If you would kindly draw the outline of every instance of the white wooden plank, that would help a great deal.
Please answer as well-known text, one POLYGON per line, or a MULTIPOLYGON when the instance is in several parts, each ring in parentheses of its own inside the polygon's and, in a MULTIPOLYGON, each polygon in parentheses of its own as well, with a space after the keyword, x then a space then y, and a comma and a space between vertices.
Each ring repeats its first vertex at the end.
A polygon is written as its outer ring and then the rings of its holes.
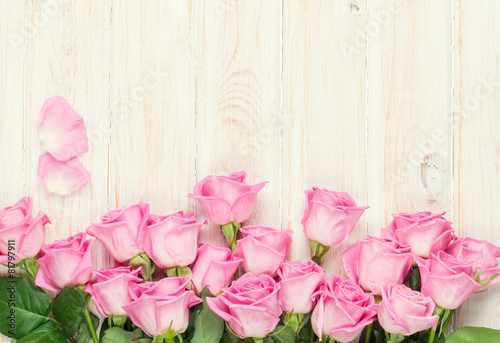
POLYGON ((11 206, 23 196, 24 192, 24 76, 24 62, 26 49, 25 22, 25 2, 12 0, 0 2, 0 90, 0 147, 0 207, 11 206))
MULTIPOLYGON (((199 0, 197 12, 197 90, 196 109, 197 147, 196 170, 198 181, 208 175, 228 174, 238 170, 245 170, 248 174, 247 182, 252 184, 262 181, 271 181, 259 193, 254 212, 246 224, 259 224, 280 228, 279 202, 280 186, 280 132, 281 114, 280 110, 281 36, 281 2, 264 0, 254 1, 207 1, 199 0)), ((224 245, 224 238, 217 226, 211 224, 201 233, 201 240, 224 245)), ((199 207, 200 215, 204 215, 199 207)))
MULTIPOLYGON (((493 1, 478 1, 462 0, 457 2, 454 8, 455 60, 455 73, 454 91, 456 103, 453 124, 455 133, 454 138, 455 216, 456 226, 461 236, 467 236, 487 240, 500 247, 500 214, 498 210, 500 180, 498 176, 500 169, 500 65, 499 61, 500 43, 497 38, 497 34, 500 30, 500 3, 493 1)), ((500 286, 496 284, 483 293, 473 296, 459 309, 457 326, 482 326, 500 329, 500 309, 497 302, 500 297, 500 286)))
POLYGON ((159 215, 189 209, 187 194, 194 188, 195 162, 195 84, 194 5, 191 1, 113 1, 113 51, 110 172, 110 203, 112 208, 132 205, 140 200, 151 203, 151 211, 159 215))
MULTIPOLYGON (((26 7, 25 1, 10 0, 0 2, 0 129, 0 207, 11 206, 25 194, 24 187, 25 180, 24 173, 24 95, 25 91, 24 78, 25 73, 26 33, 25 29, 26 7)), ((0 342, 5 343, 13 341, 4 335, 0 335, 0 342)), ((0 275, 7 275, 7 268, 0 265, 0 275)), ((37 203, 34 210, 39 208, 37 203)))
MULTIPOLYGON (((283 225, 295 230, 291 258, 305 260, 310 259, 308 243, 300 223, 304 212, 305 196, 303 191, 315 186, 333 191, 342 191, 350 193, 360 207, 367 204, 365 158, 366 153, 365 80, 365 58, 364 43, 359 40, 365 31, 366 1, 319 1, 309 2, 285 1, 284 6, 284 74, 283 164, 282 211, 283 225)), ((327 274, 341 274, 341 252, 366 234, 366 212, 347 241, 331 250, 324 265, 327 274)))
MULTIPOLYGON (((91 0, 80 0, 68 2, 53 0, 28 2, 28 26, 33 28, 32 33, 28 35, 28 49, 26 59, 26 95, 25 99, 26 119, 26 135, 25 139, 26 153, 26 194, 32 196, 36 206, 42 209, 52 220, 52 224, 46 227, 45 241, 49 243, 85 230, 92 222, 96 222, 101 214, 106 212, 108 205, 107 185, 108 181, 108 152, 109 132, 105 132, 109 124, 109 83, 111 50, 110 45, 111 5, 109 1, 91 0), (49 193, 37 178, 38 158, 44 151, 37 136, 38 114, 45 100, 56 95, 64 97, 68 102, 84 119, 87 129, 90 152, 78 157, 83 166, 90 172, 92 179, 91 183, 75 193, 63 197, 58 195, 49 193)), ((107 255, 99 244, 95 244, 94 264, 97 269, 107 263, 107 255)))
POLYGON ((430 211, 436 212, 447 211, 446 217, 452 220, 451 162, 452 132, 449 118, 451 109, 451 1, 375 1, 369 1, 369 15, 367 24, 368 122, 368 197, 370 208, 368 225, 370 234, 379 236, 381 227, 386 227, 392 219, 391 214, 401 212, 430 211))

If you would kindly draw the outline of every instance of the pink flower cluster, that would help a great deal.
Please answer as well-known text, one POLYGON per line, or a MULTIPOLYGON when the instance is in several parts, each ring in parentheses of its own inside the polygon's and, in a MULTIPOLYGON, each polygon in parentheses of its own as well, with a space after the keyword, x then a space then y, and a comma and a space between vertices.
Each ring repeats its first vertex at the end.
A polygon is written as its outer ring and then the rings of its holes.
MULTIPOLYGON (((199 243, 200 230, 208 221, 196 221, 195 214, 182 211, 163 216, 151 214, 149 204, 142 203, 112 211, 101 217, 101 223, 91 224, 86 233, 100 241, 117 262, 115 267, 93 271, 91 251, 92 241, 81 233, 42 247, 43 225, 49 220, 42 214, 31 218, 31 200, 24 199, 14 206, 0 210, 0 251, 3 259, 5 255, 5 236, 19 237, 19 258, 34 257, 41 247, 36 285, 47 290, 60 290, 67 286, 85 285, 102 317, 128 315, 137 326, 153 338, 171 329, 180 334, 187 329, 189 322, 189 309, 202 301, 199 294, 206 288, 214 296, 206 298, 209 308, 226 321, 232 332, 240 337, 263 338, 271 332, 285 315, 311 314, 311 325, 320 342, 324 334, 339 342, 351 342, 369 325, 377 320, 385 331, 392 334, 410 335, 431 328, 435 330, 440 318, 435 313, 436 308, 455 309, 477 291, 485 289, 498 281, 500 248, 485 241, 456 237, 450 223, 440 214, 425 212, 397 214, 388 228, 382 229, 382 238, 367 236, 343 252, 342 259, 348 280, 336 275, 326 278, 322 267, 312 261, 289 261, 292 231, 288 229, 279 230, 265 226, 244 226, 254 207, 258 191, 266 184, 245 185, 246 172, 239 172, 226 176, 210 176, 199 182, 190 197, 196 198, 211 221, 224 227, 230 224, 236 231, 223 231, 235 239, 234 249, 199 243), (140 277, 149 258, 158 267, 177 274, 157 281, 144 280, 140 277), (408 279, 411 268, 419 268, 422 288, 410 289, 408 279), (133 263, 139 256, 145 264, 133 263)), ((349 194, 314 188, 306 193, 306 205, 302 223, 306 234, 316 246, 328 247, 344 242, 367 207, 358 207, 349 194)))

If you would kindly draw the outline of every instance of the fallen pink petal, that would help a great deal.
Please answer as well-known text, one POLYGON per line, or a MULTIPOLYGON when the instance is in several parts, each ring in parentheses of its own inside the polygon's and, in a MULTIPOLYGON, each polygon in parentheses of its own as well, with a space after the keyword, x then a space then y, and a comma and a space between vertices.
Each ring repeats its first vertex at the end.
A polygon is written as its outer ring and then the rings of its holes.
POLYGON ((90 175, 86 169, 81 164, 76 157, 63 162, 58 160, 48 153, 39 157, 38 177, 42 182, 48 191, 62 195, 66 195, 78 190, 88 183, 91 179, 90 175))
POLYGON ((88 144, 86 128, 82 117, 77 113, 73 109, 61 96, 47 98, 39 114, 38 136, 47 152, 48 152, 56 159, 60 161, 66 161, 80 154, 88 151, 88 144))

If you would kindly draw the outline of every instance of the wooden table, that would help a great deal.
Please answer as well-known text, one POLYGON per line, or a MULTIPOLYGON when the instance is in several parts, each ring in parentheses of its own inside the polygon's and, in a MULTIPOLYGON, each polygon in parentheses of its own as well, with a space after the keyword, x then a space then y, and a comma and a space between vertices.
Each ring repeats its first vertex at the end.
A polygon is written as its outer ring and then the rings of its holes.
MULTIPOLYGON (((376 235, 391 221, 391 213, 416 210, 445 211, 459 235, 468 235, 500 245, 500 20, 500 2, 492 0, 391 1, 387 0, 276 1, 266 0, 119 1, 87 0, 1 0, 0 9, 0 206, 12 204, 25 194, 34 197, 35 207, 48 213, 53 223, 46 231, 47 243, 82 231, 110 209, 141 201, 151 202, 152 213, 165 214, 184 209, 204 214, 194 201, 186 197, 197 181, 210 174, 224 174, 237 170, 247 170, 249 182, 271 181, 262 191, 249 223, 294 229, 292 259, 308 259, 308 247, 300 222, 304 208, 304 190, 314 186, 349 192, 360 205, 370 205, 348 241, 334 248, 325 265, 328 274, 344 274, 340 262, 341 251, 366 234, 376 235), (36 176, 38 157, 44 151, 36 135, 38 113, 46 97, 61 95, 84 117, 88 130, 91 151, 79 159, 92 175, 92 182, 77 193, 63 197, 48 193, 36 176)), ((500 329, 499 285, 463 304, 453 325, 480 325, 500 329)), ((201 241, 225 244, 218 228, 209 224, 201 233, 201 241)), ((96 267, 110 263, 106 253, 96 243, 96 267)))

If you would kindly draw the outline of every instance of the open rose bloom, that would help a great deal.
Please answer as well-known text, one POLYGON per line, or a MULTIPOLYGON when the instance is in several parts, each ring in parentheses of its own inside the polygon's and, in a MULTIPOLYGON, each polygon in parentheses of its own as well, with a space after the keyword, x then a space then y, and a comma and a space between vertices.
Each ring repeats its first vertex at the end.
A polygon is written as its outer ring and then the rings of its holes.
POLYGON ((454 257, 458 260, 468 264, 471 263, 473 268, 473 274, 476 281, 483 283, 487 282, 482 289, 485 289, 500 281, 500 277, 494 277, 500 274, 500 265, 498 260, 500 257, 500 248, 486 241, 467 237, 463 238, 460 238, 447 247, 446 252, 454 257))
POLYGON ((195 261, 198 245, 198 239, 201 226, 207 222, 196 222, 194 213, 185 213, 181 211, 170 215, 162 216, 150 215, 147 224, 144 235, 143 248, 150 258, 151 257, 160 268, 169 268, 177 266, 184 267, 189 265, 195 261))
POLYGON ((419 212, 417 213, 402 213, 393 215, 394 219, 387 229, 382 229, 382 238, 387 240, 400 242, 400 244, 409 246, 412 253, 423 258, 428 258, 431 253, 435 254, 440 251, 445 249, 454 238, 452 224, 443 217, 444 213, 419 212))
POLYGON ((186 286, 190 281, 190 276, 182 278, 176 277, 163 279, 157 282, 148 282, 141 284, 130 284, 129 291, 133 301, 122 307, 136 325, 140 327, 145 333, 152 337, 161 335, 170 329, 178 333, 182 333, 187 329, 189 322, 189 308, 203 301, 195 295, 193 291, 186 290, 186 286))
POLYGON ((9 241, 14 242, 15 254, 15 258, 11 263, 19 263, 22 259, 35 257, 39 252, 44 243, 44 226, 51 221, 43 212, 39 212, 34 219, 32 215, 33 205, 32 198, 25 197, 12 206, 0 209, 0 264, 6 264, 9 260, 8 256, 9 252, 9 241))
POLYGON ((401 246, 396 242, 388 242, 375 237, 367 236, 367 238, 360 240, 355 244, 346 250, 342 255, 343 263, 348 277, 356 282, 366 291, 370 291, 380 296, 382 284, 391 283, 402 284, 411 267, 413 259, 409 246, 401 246))
POLYGON ((376 308, 374 298, 372 294, 365 293, 358 285, 351 280, 344 280, 340 277, 335 275, 326 280, 320 291, 316 292, 314 295, 318 302, 312 314, 311 320, 313 330, 322 342, 322 334, 327 335, 339 342, 350 342, 360 335, 363 329, 375 320, 376 308))
POLYGON ((197 199, 210 220, 217 225, 224 225, 232 222, 241 223, 247 220, 250 216, 253 210, 258 192, 264 187, 267 182, 263 182, 253 185, 246 185, 245 182, 247 175, 244 171, 231 173, 229 176, 209 176, 196 184, 194 189, 194 193, 188 195, 189 197, 197 199))
POLYGON ((86 235, 83 233, 79 233, 64 240, 58 240, 51 244, 43 246, 40 251, 40 257, 37 261, 39 266, 35 281, 36 285, 47 290, 58 291, 63 289, 67 286, 84 285, 90 280, 93 270, 91 250, 92 252, 92 240, 86 240, 86 235))
POLYGON ((473 263, 464 263, 441 250, 437 255, 431 255, 431 259, 426 260, 418 257, 414 257, 420 271, 421 279, 421 292, 432 299, 439 306, 446 309, 456 309, 476 291, 482 286, 474 280, 473 263))
POLYGON ((279 322, 282 311, 278 301, 278 293, 279 287, 272 278, 264 274, 257 277, 250 273, 246 273, 236 281, 234 281, 230 287, 223 289, 223 293, 215 298, 207 298, 208 307, 227 322, 234 333, 241 338, 252 337, 259 338, 263 338, 274 329, 279 322))
POLYGON ((196 260, 191 267, 193 284, 198 292, 199 293, 207 286, 210 292, 210 293, 215 295, 232 282, 235 273, 242 260, 236 257, 232 257, 231 249, 219 247, 211 244, 201 244, 197 252, 197 256, 196 260))
POLYGON ((309 190, 305 191, 306 197, 306 203, 304 215, 301 222, 303 225, 306 236, 310 239, 318 242, 326 246, 330 246, 339 244, 346 240, 363 213, 369 207, 358 207, 352 197, 347 193, 329 191, 325 189, 320 189, 315 187, 312 191, 309 190))
POLYGON ((314 262, 310 261, 303 263, 299 261, 285 261, 280 266, 277 272, 280 283, 280 289, 278 293, 279 302, 285 312, 290 313, 307 313, 311 311, 315 303, 312 295, 318 290, 324 280, 324 272, 322 268, 314 262))
POLYGON ((113 268, 103 269, 98 271, 94 271, 95 281, 89 282, 86 287, 85 292, 91 295, 93 300, 100 315, 104 317, 111 315, 125 315, 126 313, 122 307, 128 304, 133 300, 129 292, 129 288, 131 284, 139 284, 143 280, 137 276, 142 272, 141 268, 134 270, 130 266, 113 268))
POLYGON ((292 241, 291 236, 294 232, 288 229, 278 230, 269 227, 261 226, 248 226, 240 229, 242 239, 238 240, 233 255, 243 260, 242 264, 244 272, 250 272, 255 275, 267 274, 274 277, 278 268, 282 262, 288 259, 290 247, 292 241))
POLYGON ((439 316, 433 314, 435 309, 435 305, 431 298, 424 296, 422 293, 414 291, 403 285, 389 284, 382 287, 382 300, 378 305, 378 319, 381 326, 389 333, 398 334, 409 335, 432 328, 436 330, 437 325, 439 320, 439 316))
POLYGON ((119 262, 126 262, 144 251, 142 243, 150 208, 149 204, 140 202, 140 203, 132 206, 119 209, 109 212, 101 217, 102 224, 93 224, 88 228, 86 232, 100 241, 110 254, 119 262))

